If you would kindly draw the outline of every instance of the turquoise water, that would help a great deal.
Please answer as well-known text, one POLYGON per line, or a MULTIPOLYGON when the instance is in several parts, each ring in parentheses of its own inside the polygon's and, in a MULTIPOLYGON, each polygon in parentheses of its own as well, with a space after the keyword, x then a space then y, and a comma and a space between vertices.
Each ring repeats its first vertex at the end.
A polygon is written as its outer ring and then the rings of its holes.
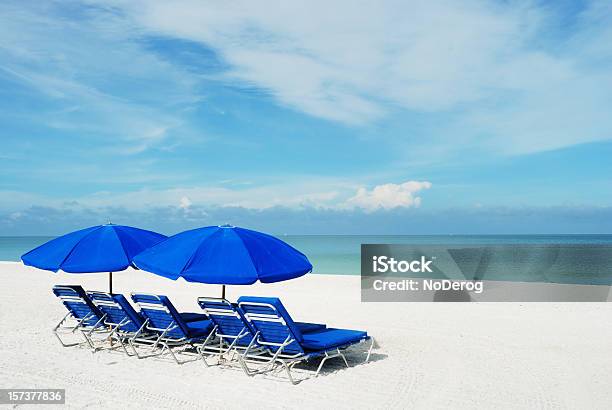
POLYGON ((0 236, 0 261, 19 261, 21 255, 34 248, 54 238, 51 236, 0 236))
MULTIPOLYGON (((320 235, 288 235, 279 237, 307 255, 314 266, 314 273, 341 274, 356 275, 360 274, 360 244, 373 244, 377 243, 423 245, 452 245, 457 244, 470 245, 525 244, 612 245, 612 235, 400 235, 380 235, 346 236, 320 235)), ((22 254, 53 238, 51 237, 29 236, 31 237, 0 237, 0 260, 18 261, 22 254)))
POLYGON ((280 236, 280 238, 306 254, 314 266, 313 273, 360 275, 361 261, 360 256, 361 244, 395 244, 418 245, 511 245, 528 244, 547 245, 551 244, 570 245, 612 245, 612 235, 362 235, 357 236, 307 235, 302 236, 294 235, 280 236))

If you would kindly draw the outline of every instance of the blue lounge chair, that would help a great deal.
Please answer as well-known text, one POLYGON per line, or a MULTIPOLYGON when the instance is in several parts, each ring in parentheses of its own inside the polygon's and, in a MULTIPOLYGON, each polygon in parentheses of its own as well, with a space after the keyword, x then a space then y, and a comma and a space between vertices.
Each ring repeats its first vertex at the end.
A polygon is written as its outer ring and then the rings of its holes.
POLYGON ((280 364, 286 371, 288 378, 293 384, 297 383, 292 376, 291 370, 298 363, 321 357, 322 359, 314 375, 318 376, 325 362, 329 359, 336 357, 341 357, 348 368, 348 363, 342 350, 362 342, 371 341, 365 362, 369 360, 374 341, 365 331, 331 328, 313 329, 304 333, 292 319, 278 298, 254 297, 245 296, 238 299, 238 308, 255 333, 249 346, 241 356, 240 360, 246 375, 251 375, 268 372, 274 370, 276 364, 280 364), (263 346, 267 348, 268 354, 263 356, 259 353, 251 354, 252 346, 263 346), (254 372, 247 366, 249 362, 258 362, 263 364, 263 368, 254 372))
MULTIPOLYGON (((198 303, 204 312, 214 324, 213 332, 215 332, 215 336, 219 338, 219 350, 217 350, 217 355, 222 356, 227 353, 236 350, 243 350, 249 346, 256 332, 241 313, 236 304, 231 303, 225 299, 220 298, 200 297, 198 303), (224 339, 227 339, 227 347, 225 347, 224 339)), ((300 322, 295 323, 302 334, 325 329, 327 325, 323 324, 300 322)))
MULTIPOLYGON (((225 354, 232 352, 236 349, 245 348, 250 344, 253 334, 250 329, 248 324, 240 314, 235 306, 225 299, 221 298, 200 297, 197 301, 202 310, 210 319, 214 325, 211 331, 214 338, 218 338, 218 343, 214 345, 200 345, 200 351, 203 356, 216 356, 218 360, 217 364, 221 363, 225 354)), ((206 360, 203 361, 208 364, 206 360)))
POLYGON ((77 330, 84 338, 86 343, 93 349, 95 349, 92 338, 93 332, 100 333, 109 331, 104 325, 105 316, 92 302, 82 287, 77 285, 55 285, 52 290, 55 295, 62 301, 68 312, 57 325, 53 328, 53 332, 63 346, 68 347, 83 344, 80 342, 66 343, 59 334, 74 334, 77 330))
MULTIPOLYGON (((159 346, 163 347, 156 353, 152 353, 142 357, 133 345, 139 358, 162 355, 166 350, 170 353, 175 361, 180 364, 190 361, 204 358, 200 352, 199 346, 210 342, 214 336, 212 330, 214 326, 212 322, 207 319, 187 321, 181 316, 166 296, 140 293, 132 293, 131 298, 139 306, 141 315, 146 321, 144 329, 154 332, 159 336, 151 342, 151 352, 155 351, 159 346), (198 352, 193 360, 179 361, 175 351, 173 350, 178 347, 182 348, 193 347, 198 352)), ((187 354, 184 350, 182 353, 187 354)))
MULTIPOLYGON (((87 293, 94 305, 105 315, 104 324, 109 327, 111 331, 107 339, 116 338, 119 342, 126 354, 131 355, 139 353, 135 350, 134 345, 139 343, 146 344, 150 344, 152 339, 157 338, 157 334, 146 331, 145 326, 147 321, 137 312, 123 295, 119 294, 112 294, 104 292, 92 291, 87 293), (133 353, 128 352, 127 345, 131 345, 133 353), (132 338, 132 343, 128 342, 132 338)), ((100 350, 105 347, 97 347, 96 350, 100 350)))

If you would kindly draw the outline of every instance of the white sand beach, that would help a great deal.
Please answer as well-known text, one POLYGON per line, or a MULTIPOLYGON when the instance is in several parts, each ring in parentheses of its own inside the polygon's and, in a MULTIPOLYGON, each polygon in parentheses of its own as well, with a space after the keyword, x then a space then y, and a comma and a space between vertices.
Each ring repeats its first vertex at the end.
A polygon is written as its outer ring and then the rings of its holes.
MULTIPOLYGON (((198 361, 178 366, 169 360, 152 358, 140 360, 115 352, 102 351, 95 354, 84 348, 62 348, 51 332, 51 328, 65 313, 64 308, 51 291, 53 284, 80 284, 91 290, 107 290, 107 274, 74 275, 54 274, 9 262, 0 264, 0 274, 3 280, 0 290, 0 384, 2 388, 66 388, 66 407, 118 408, 388 408, 549 408, 612 409, 612 304, 606 303, 360 303, 359 276, 310 275, 279 284, 229 287, 227 297, 233 301, 240 295, 279 296, 294 318, 302 321, 325 322, 330 326, 367 330, 379 343, 369 364, 356 364, 364 358, 362 350, 356 350, 348 357, 353 367, 346 369, 333 359, 318 378, 307 380, 295 386, 281 380, 245 376, 242 371, 215 367, 208 368, 198 361)), ((145 272, 127 271, 115 274, 114 291, 125 293, 140 291, 167 294, 180 310, 198 311, 197 296, 219 296, 220 287, 169 280, 145 272)))

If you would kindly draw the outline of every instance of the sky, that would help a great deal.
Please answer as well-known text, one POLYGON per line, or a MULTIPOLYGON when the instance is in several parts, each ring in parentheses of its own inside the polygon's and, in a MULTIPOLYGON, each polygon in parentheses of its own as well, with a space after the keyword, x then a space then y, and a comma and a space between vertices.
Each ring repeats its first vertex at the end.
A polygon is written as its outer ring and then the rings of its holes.
POLYGON ((91 1, 2 1, 0 11, 0 235, 53 235, 110 221, 171 233, 200 226, 229 223, 280 234, 612 233, 612 3, 605 1, 306 1, 302 2, 234 1, 91 1))

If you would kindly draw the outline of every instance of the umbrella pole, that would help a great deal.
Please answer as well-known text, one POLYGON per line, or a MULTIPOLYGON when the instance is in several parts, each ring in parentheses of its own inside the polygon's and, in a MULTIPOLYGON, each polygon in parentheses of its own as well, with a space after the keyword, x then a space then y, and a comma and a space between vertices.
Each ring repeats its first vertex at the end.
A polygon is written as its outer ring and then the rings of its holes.
POLYGON ((226 286, 224 285, 222 285, 222 299, 225 299, 226 293, 226 286))
MULTIPOLYGON (((113 272, 109 272, 109 293, 112 294, 112 284, 113 272)), ((111 348, 113 345, 113 340, 111 337, 110 342, 111 348)), ((112 331, 112 326, 111 329, 110 327, 111 331, 112 331)))

